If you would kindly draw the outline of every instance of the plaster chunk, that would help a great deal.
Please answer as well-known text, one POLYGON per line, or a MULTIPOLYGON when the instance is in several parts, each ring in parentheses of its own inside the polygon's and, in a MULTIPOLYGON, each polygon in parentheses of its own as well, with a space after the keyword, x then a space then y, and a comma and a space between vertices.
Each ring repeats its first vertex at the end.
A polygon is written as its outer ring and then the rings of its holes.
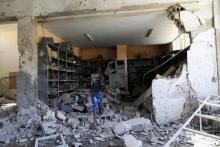
POLYGON ((138 140, 133 136, 131 135, 126 135, 128 134, 125 135, 122 137, 124 142, 124 146, 127 147, 142 147, 142 141, 138 140))

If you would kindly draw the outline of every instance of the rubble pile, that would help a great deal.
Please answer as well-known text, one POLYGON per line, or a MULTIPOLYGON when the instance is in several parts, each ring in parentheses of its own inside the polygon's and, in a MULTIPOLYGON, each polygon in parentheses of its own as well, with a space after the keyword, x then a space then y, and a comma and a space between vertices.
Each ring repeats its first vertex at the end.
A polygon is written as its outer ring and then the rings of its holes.
POLYGON ((135 117, 131 119, 130 117, 125 115, 125 113, 121 112, 116 112, 112 110, 105 110, 102 114, 97 116, 97 125, 94 125, 94 120, 92 112, 83 113, 79 111, 74 111, 67 113, 58 110, 54 111, 40 101, 38 101, 36 106, 32 106, 27 109, 19 109, 18 112, 10 112, 10 117, 0 118, 0 142, 6 144, 10 142, 15 143, 20 143, 32 140, 43 136, 47 136, 55 134, 62 134, 65 139, 69 140, 68 143, 71 141, 72 145, 89 144, 94 144, 98 142, 107 142, 112 139, 117 138, 123 141, 125 146, 129 147, 130 142, 137 142, 137 145, 142 146, 142 141, 144 145, 147 142, 153 144, 157 144, 162 145, 168 140, 171 135, 175 133, 179 125, 174 123, 174 124, 158 126, 152 124, 150 120, 142 117, 135 117))

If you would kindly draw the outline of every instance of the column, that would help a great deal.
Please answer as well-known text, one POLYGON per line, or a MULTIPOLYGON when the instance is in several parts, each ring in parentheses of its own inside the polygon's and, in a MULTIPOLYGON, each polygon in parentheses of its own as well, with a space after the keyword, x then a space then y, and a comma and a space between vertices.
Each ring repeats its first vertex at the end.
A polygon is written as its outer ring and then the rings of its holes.
POLYGON ((17 74, 17 95, 16 99, 18 107, 26 108, 32 105, 36 104, 36 101, 38 97, 38 79, 37 81, 38 75, 38 57, 37 36, 37 22, 31 17, 23 17, 18 19, 18 40, 19 60, 19 71, 17 74))

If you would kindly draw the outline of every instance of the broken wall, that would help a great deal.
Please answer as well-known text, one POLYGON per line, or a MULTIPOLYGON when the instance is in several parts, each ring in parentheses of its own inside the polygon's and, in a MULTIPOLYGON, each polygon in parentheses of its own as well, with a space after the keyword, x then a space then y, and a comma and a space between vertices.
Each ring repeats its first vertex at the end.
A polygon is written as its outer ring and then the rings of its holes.
POLYGON ((187 59, 189 79, 189 80, 194 91, 196 92, 197 98, 202 98, 210 96, 217 96, 218 94, 218 87, 217 66, 216 57, 215 36, 215 31, 214 29, 210 29, 206 31, 201 33, 193 39, 193 42, 189 51, 188 50, 187 59))
POLYGON ((187 69, 183 68, 182 72, 180 77, 171 79, 165 78, 161 78, 153 80, 152 87, 153 104, 154 110, 154 115, 157 123, 161 124, 177 120, 181 118, 186 101, 188 98, 195 97, 199 99, 209 96, 218 96, 218 89, 217 66, 216 58, 215 37, 215 32, 213 28, 201 33, 196 37, 194 38, 189 51, 187 53, 187 69))
POLYGON ((173 121, 181 118, 181 114, 183 110, 184 104, 187 98, 189 98, 189 88, 187 78, 187 70, 186 65, 184 65, 182 71, 181 75, 177 78, 161 78, 153 80, 152 85, 153 104, 154 114, 155 119, 158 124, 161 124, 173 121))

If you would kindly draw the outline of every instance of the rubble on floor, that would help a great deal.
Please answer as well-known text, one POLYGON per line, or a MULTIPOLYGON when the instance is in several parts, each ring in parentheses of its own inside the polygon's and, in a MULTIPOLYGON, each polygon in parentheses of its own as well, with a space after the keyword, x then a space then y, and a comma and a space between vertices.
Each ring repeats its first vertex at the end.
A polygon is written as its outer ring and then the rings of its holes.
POLYGON ((161 145, 164 144, 180 125, 175 123, 162 126, 157 126, 151 123, 149 119, 143 118, 131 118, 125 115, 121 112, 116 112, 112 110, 106 111, 101 115, 97 119, 98 125, 94 127, 94 121, 92 113, 83 113, 75 111, 68 113, 63 112, 59 111, 56 112, 52 110, 46 105, 39 101, 38 101, 36 107, 32 106, 27 109, 19 109, 18 112, 10 112, 12 117, 8 117, 0 118, 0 142, 6 144, 10 143, 14 143, 27 142, 36 138, 56 134, 62 134, 66 140, 66 138, 70 138, 68 143, 78 145, 83 144, 95 144, 99 142, 111 142, 112 139, 118 138, 125 141, 125 144, 129 143, 130 139, 137 142, 141 145, 141 142, 161 145), (124 134, 131 135, 134 137, 128 136, 124 136, 124 134))

